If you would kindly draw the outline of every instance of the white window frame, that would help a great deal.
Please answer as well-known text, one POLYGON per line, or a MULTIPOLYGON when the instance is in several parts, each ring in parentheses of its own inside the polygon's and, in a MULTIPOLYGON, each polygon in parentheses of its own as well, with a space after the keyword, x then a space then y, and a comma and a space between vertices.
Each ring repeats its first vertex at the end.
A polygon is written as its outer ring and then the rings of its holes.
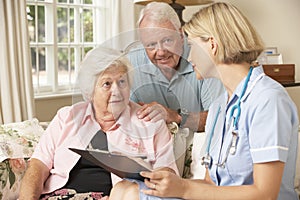
MULTIPOLYGON (((75 75, 77 74, 81 60, 84 56, 84 48, 89 47, 93 48, 102 43, 105 39, 111 37, 107 35, 106 27, 111 23, 107 19, 106 15, 109 13, 106 4, 107 4, 105 0, 93 0, 93 5, 82 4, 83 0, 74 0, 73 4, 65 3, 58 3, 57 0, 27 0, 27 5, 35 5, 35 27, 36 25, 35 34, 35 42, 30 42, 30 48, 45 48, 45 53, 46 57, 45 61, 47 78, 47 84, 42 86, 38 84, 34 86, 34 91, 35 97, 39 97, 66 94, 72 94, 74 90, 74 86, 75 82, 71 82, 66 85, 59 85, 58 76, 58 56, 57 58, 58 49, 62 47, 68 49, 68 58, 70 61, 70 48, 74 48, 74 59, 75 75), (57 28, 57 7, 74 7, 74 42, 70 42, 70 40, 66 43, 58 43, 57 28), (94 39, 93 42, 81 42, 84 40, 80 36, 84 37, 83 31, 84 31, 81 25, 82 20, 77 20, 80 14, 80 10, 84 8, 88 8, 93 10, 93 35, 94 39), (38 30, 37 25, 38 23, 37 6, 45 6, 45 42, 38 42, 38 30)), ((38 70, 39 66, 39 58, 37 53, 35 60, 38 70)), ((69 60, 69 70, 70 68, 70 62, 69 60)))

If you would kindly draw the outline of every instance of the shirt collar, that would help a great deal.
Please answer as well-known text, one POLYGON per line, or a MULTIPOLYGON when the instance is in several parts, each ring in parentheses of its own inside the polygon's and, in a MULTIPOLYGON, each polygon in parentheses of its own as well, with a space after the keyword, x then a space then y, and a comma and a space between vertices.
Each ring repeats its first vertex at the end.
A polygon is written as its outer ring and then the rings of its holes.
POLYGON ((127 105, 125 109, 121 114, 119 118, 118 118, 116 122, 108 131, 111 131, 116 129, 121 128, 125 131, 129 131, 125 128, 129 126, 127 125, 132 123, 131 120, 130 106, 130 102, 129 105, 127 105))
MULTIPOLYGON (((257 78, 261 78, 262 77, 258 77, 262 74, 264 74, 262 66, 258 66, 253 69, 251 76, 249 80, 245 94, 242 98, 243 101, 251 92, 252 86, 254 84, 256 84, 257 78)), ((238 85, 234 92, 230 101, 229 102, 230 104, 233 100, 234 101, 240 97, 245 81, 246 81, 246 76, 238 85)))
POLYGON ((89 102, 87 106, 87 108, 84 114, 84 117, 82 118, 81 125, 85 124, 86 120, 90 119, 96 121, 94 117, 94 113, 93 109, 92 102, 89 102))
MULTIPOLYGON (((116 129, 120 127, 123 129, 128 126, 126 126, 126 124, 130 124, 131 117, 130 110, 130 102, 129 105, 127 105, 125 109, 116 122, 108 131, 111 131, 116 129)), ((83 125, 89 119, 96 121, 95 116, 94 118, 94 113, 93 109, 92 102, 89 102, 87 106, 87 108, 81 123, 83 125)))

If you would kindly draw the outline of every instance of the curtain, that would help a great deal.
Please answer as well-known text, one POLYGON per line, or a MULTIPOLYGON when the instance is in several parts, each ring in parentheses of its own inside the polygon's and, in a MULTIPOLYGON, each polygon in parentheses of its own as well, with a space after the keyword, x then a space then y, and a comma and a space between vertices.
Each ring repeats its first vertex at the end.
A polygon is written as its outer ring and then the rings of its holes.
POLYGON ((115 1, 110 1, 111 5, 112 15, 111 14, 112 20, 112 35, 116 35, 122 32, 133 31, 131 30, 135 29, 135 23, 136 25, 135 19, 134 4, 132 0, 113 0, 115 1))
POLYGON ((107 8, 109 8, 106 14, 106 18, 108 23, 106 25, 106 35, 111 37, 106 42, 109 47, 115 48, 120 50, 124 50, 128 45, 137 39, 136 31, 137 11, 135 6, 132 0, 107 0, 106 3, 107 8))
POLYGON ((34 98, 32 82, 31 62, 28 31, 26 7, 26 0, 0 0, 0 25, 1 29, 0 34, 0 105, 0 124, 4 123, 17 122, 33 118, 35 114, 34 103, 34 98))

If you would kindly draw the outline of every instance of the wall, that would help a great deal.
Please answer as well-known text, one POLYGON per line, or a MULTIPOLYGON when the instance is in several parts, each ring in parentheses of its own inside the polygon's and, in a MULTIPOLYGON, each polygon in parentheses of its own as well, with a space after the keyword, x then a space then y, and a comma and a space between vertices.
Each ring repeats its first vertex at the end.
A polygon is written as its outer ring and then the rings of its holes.
MULTIPOLYGON (((300 0, 286 0, 282 1, 278 0, 250 0, 252 1, 244 0, 223 0, 223 2, 228 2, 238 7, 251 22, 256 28, 259 33, 263 39, 267 47, 277 47, 279 52, 282 53, 284 63, 296 65, 296 80, 300 82, 300 61, 299 50, 297 50, 300 46, 300 0)), ((186 22, 201 6, 189 6, 184 10, 183 14, 183 18, 186 22)))
POLYGON ((35 100, 36 118, 40 120, 38 121, 51 121, 52 119, 55 115, 58 109, 64 106, 71 105, 72 103, 72 96, 68 95, 62 95, 64 96, 60 96, 52 97, 51 96, 40 98, 36 98, 35 100))

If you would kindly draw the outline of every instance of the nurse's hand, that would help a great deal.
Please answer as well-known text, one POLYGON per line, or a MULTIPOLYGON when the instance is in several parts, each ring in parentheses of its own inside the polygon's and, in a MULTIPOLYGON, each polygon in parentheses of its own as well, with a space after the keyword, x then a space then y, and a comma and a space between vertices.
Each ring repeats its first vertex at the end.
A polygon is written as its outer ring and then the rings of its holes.
POLYGON ((185 180, 180 177, 172 172, 163 170, 158 170, 160 171, 146 172, 140 172, 141 176, 145 177, 145 183, 147 187, 152 189, 146 190, 140 190, 144 193, 150 195, 162 197, 182 197, 185 190, 184 188, 185 182, 185 180))
POLYGON ((172 110, 156 102, 152 102, 148 104, 145 104, 141 102, 138 103, 143 106, 138 110, 137 115, 139 119, 144 119, 142 120, 156 122, 162 119, 166 121, 166 123, 168 123, 175 122, 179 124, 181 120, 181 118, 177 112, 178 111, 172 110))

